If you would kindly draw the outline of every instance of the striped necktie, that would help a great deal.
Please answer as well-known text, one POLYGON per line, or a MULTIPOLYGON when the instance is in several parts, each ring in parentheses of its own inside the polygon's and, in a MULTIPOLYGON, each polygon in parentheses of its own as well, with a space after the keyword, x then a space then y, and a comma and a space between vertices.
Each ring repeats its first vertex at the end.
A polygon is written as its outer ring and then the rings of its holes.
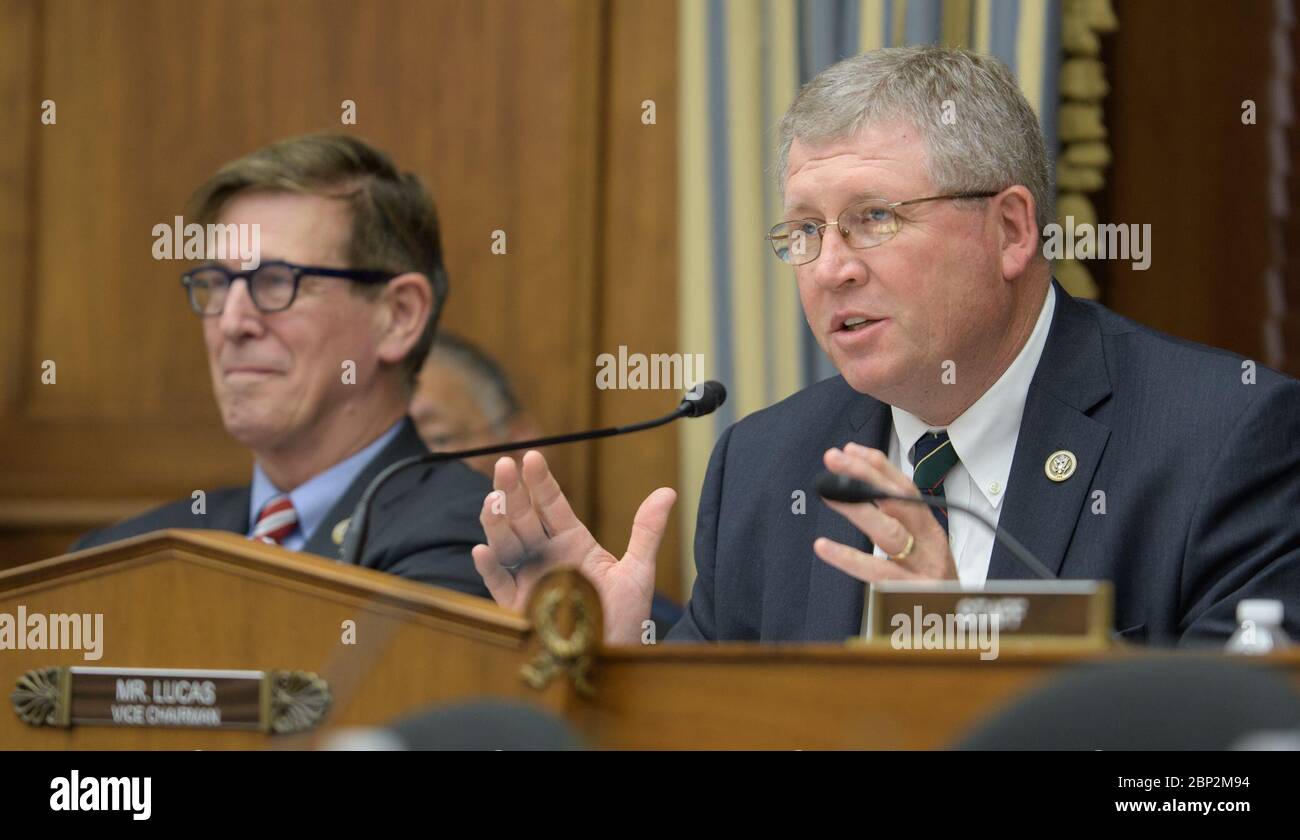
MULTIPOLYGON (((959 460, 948 434, 944 432, 927 432, 918 439, 913 448, 914 482, 923 495, 940 499, 944 498, 944 481, 948 472, 959 460)), ((938 508, 930 508, 947 533, 949 528, 948 511, 938 508)))
POLYGON ((252 538, 270 544, 281 545, 283 540, 294 531, 298 523, 297 513, 288 494, 275 497, 265 505, 259 514, 252 538))

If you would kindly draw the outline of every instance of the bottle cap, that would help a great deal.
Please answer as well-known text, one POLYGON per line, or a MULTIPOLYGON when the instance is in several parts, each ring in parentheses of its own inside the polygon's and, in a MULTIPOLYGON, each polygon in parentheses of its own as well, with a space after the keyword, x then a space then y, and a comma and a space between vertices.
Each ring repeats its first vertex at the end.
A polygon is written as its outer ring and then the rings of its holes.
POLYGON ((1253 621, 1257 624, 1274 625, 1281 625, 1283 617, 1283 604, 1280 600, 1268 599, 1244 599, 1237 604, 1237 622, 1253 621))

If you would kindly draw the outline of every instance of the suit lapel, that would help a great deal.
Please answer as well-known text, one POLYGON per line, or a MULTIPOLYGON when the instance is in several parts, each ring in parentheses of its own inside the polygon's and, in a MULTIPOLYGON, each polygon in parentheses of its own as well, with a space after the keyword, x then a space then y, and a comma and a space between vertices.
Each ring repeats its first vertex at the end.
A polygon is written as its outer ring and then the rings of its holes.
MULTIPOLYGON (((831 566, 814 555, 810 545, 802 548, 810 558, 812 565, 809 582, 808 612, 805 621, 804 639, 841 641, 860 632, 866 585, 831 566)), ((835 439, 827 441, 817 452, 818 466, 814 474, 821 472, 821 453, 832 446, 842 447, 850 441, 888 452, 893 418, 888 406, 870 397, 854 393, 844 422, 836 426, 835 439)), ((810 503, 816 512, 814 536, 823 536, 869 553, 873 551, 873 545, 864 533, 817 498, 810 503)))
MULTIPOLYGON (((411 420, 406 417, 397 435, 362 470, 325 516, 316 532, 310 535, 302 550, 306 552, 327 557, 339 557, 342 542, 334 539, 336 529, 345 530, 343 521, 349 519, 357 503, 372 480, 384 469, 393 463, 406 457, 426 454, 428 450, 419 437, 411 420)), ((383 499, 391 499, 401 486, 412 479, 406 473, 394 476, 377 499, 371 514, 371 534, 373 539, 374 511, 383 506, 383 499)))
MULTIPOLYGON (((1059 572, 1109 436, 1109 429, 1087 413, 1112 392, 1099 328, 1094 317, 1053 281, 1057 296, 1052 326, 1029 390, 998 527, 1019 539, 1054 573, 1059 572), (1073 474, 1062 482, 1049 479, 1045 467, 1049 458, 1061 449, 1073 454, 1076 466, 1073 474)), ((1031 577, 1000 542, 993 549, 988 580, 1031 577)))
POLYGON ((251 490, 249 486, 230 489, 230 494, 217 509, 213 510, 207 523, 204 527, 247 535, 250 529, 249 507, 250 503, 251 490))

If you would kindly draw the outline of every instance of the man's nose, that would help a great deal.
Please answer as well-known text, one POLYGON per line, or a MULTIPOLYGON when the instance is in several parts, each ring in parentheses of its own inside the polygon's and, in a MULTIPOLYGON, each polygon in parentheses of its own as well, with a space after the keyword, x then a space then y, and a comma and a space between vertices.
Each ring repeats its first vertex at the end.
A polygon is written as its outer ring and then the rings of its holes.
POLYGON ((850 247, 837 225, 831 223, 822 231, 819 256, 810 265, 814 281, 820 286, 829 290, 863 282, 866 278, 867 270, 863 256, 863 250, 850 247))
POLYGON ((222 334, 229 339, 257 336, 264 331, 263 313, 258 310, 252 299, 247 282, 234 281, 228 288, 219 323, 222 334))

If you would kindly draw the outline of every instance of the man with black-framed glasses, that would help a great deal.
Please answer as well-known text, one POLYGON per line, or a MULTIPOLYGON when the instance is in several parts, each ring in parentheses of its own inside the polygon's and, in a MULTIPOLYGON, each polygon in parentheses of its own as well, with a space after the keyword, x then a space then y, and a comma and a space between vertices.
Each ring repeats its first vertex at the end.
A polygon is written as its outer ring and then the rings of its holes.
MULTIPOLYGON (((425 451, 406 408, 447 293, 436 214, 428 194, 414 177, 398 172, 386 155, 346 135, 309 135, 274 144, 223 166, 192 197, 189 219, 205 224, 258 225, 262 253, 256 269, 241 269, 235 259, 198 264, 181 275, 184 298, 201 325, 216 400, 227 432, 250 449, 256 459, 249 486, 205 491, 202 505, 189 498, 86 536, 76 547, 83 548, 163 528, 204 528, 232 531, 291 549, 337 558, 351 511, 370 480, 390 463, 425 451)), ((474 594, 486 594, 468 553, 483 537, 476 513, 489 482, 459 462, 397 476, 376 501, 370 539, 360 565, 474 594)))

